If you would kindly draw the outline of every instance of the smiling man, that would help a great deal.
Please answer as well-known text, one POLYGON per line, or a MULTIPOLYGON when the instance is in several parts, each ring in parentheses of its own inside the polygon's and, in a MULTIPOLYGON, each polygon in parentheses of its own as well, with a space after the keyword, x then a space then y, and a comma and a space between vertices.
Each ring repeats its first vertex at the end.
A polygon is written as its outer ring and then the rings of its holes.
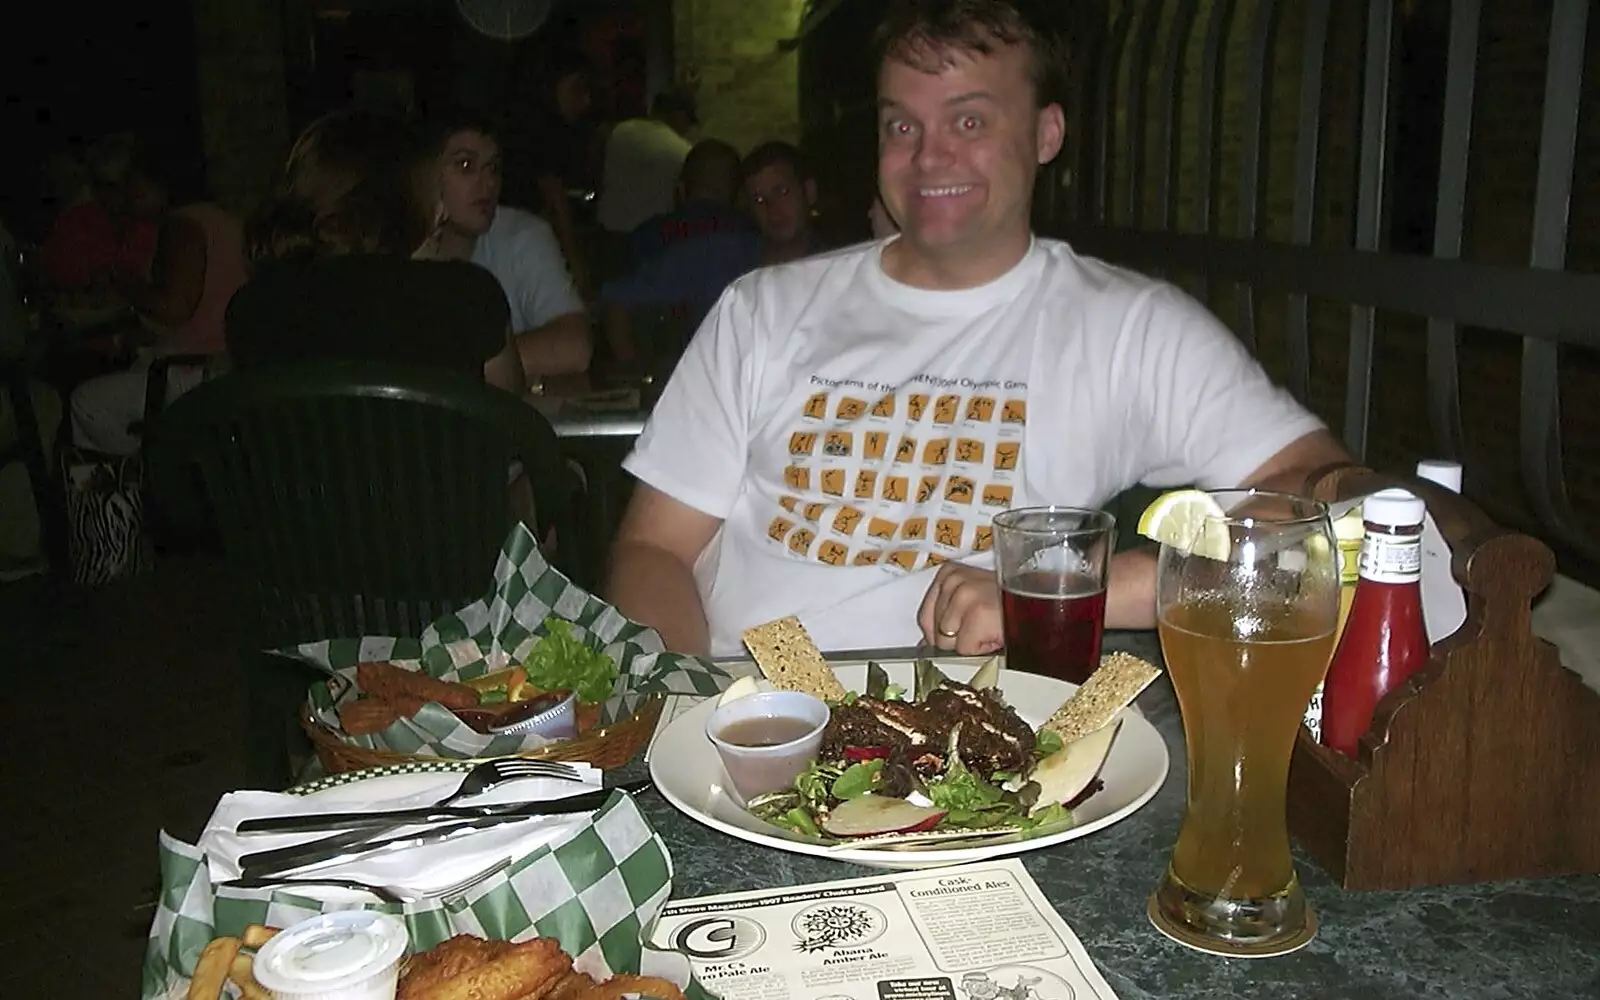
POLYGON ((543 219, 520 209, 500 205, 502 153, 489 125, 468 116, 441 120, 434 129, 438 144, 439 227, 436 236, 437 257, 468 260, 489 270, 501 284, 510 308, 514 338, 526 375, 533 378, 586 371, 593 350, 590 323, 552 229, 543 219))
MULTIPOLYGON (((935 643, 965 654, 997 649, 1003 635, 990 546, 992 514, 1009 507, 1048 503, 1098 507, 1134 483, 1294 486, 1311 470, 1346 457, 1322 424, 1272 383, 1232 335, 1204 308, 1171 286, 1077 254, 1065 243, 1033 237, 1029 215, 1036 172, 1062 149, 1065 121, 1050 89, 1060 67, 1055 43, 1019 0, 907 0, 893 4, 879 35, 879 191, 901 233, 876 242, 755 272, 732 285, 701 327, 625 466, 640 480, 614 547, 609 594, 624 614, 658 628, 671 648, 722 655, 738 652, 742 628, 796 614, 824 650, 935 643)), ((1106 624, 1116 628, 1153 625, 1153 559, 1146 551, 1120 555, 1112 567, 1106 624)))

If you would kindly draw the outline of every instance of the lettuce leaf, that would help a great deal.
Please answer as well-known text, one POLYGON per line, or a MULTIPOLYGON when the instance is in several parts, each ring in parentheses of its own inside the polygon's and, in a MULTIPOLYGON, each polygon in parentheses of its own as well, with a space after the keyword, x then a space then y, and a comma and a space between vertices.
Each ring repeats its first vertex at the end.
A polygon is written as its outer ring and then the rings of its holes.
POLYGON ((603 650, 592 647, 575 637, 569 623, 557 617, 547 617, 544 622, 545 634, 532 648, 523 665, 531 685, 546 690, 573 690, 581 701, 592 702, 603 701, 611 695, 618 673, 617 665, 603 650))
POLYGON ((872 790, 879 782, 879 776, 884 766, 884 760, 880 758, 856 762, 846 768, 843 772, 832 784, 832 794, 834 798, 841 800, 851 799, 872 790))

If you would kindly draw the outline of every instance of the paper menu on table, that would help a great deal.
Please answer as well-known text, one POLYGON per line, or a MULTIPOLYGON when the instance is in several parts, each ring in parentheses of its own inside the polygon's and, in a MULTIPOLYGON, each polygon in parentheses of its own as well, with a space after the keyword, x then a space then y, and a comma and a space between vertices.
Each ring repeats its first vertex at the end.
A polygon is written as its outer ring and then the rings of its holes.
POLYGON ((1425 516, 1422 541, 1421 589, 1425 631, 1430 643, 1443 639, 1456 631, 1465 622, 1466 608, 1464 592, 1454 578, 1452 570, 1452 552, 1431 514, 1425 516))
POLYGON ((691 710, 706 698, 698 695, 669 694, 665 697, 662 708, 644 755, 644 761, 648 764, 656 743, 660 736, 675 719, 691 710))
POLYGON ((653 943, 688 955, 702 984, 725 1000, 1113 1000, 1115 996, 1068 925, 1051 906, 1020 862, 1015 858, 955 867, 889 873, 881 876, 672 901, 664 908, 652 936, 653 943))

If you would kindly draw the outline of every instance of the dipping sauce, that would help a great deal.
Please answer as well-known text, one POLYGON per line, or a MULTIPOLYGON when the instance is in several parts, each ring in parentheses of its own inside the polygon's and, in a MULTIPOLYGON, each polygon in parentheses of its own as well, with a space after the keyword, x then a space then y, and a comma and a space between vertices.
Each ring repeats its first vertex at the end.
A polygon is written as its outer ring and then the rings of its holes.
POLYGON ((740 719, 730 723, 718 731, 717 737, 727 743, 742 747, 772 747, 795 741, 809 734, 816 727, 813 721, 801 718, 768 716, 740 719))
MULTIPOLYGON (((525 701, 510 703, 502 703, 465 709, 457 709, 454 713, 465 724, 480 734, 492 735, 533 720, 557 707, 571 695, 568 691, 553 691, 543 693, 525 701)), ((543 733, 541 727, 529 731, 543 733)))
POLYGON ((706 722, 706 733, 719 755, 733 791, 742 800, 786 787, 817 755, 830 712, 825 702, 811 695, 794 691, 757 692, 716 707, 706 722))
POLYGON ((400 962, 409 941, 406 926, 397 916, 371 911, 341 911, 312 917, 277 934, 258 951, 253 968, 257 980, 276 1000, 389 1000, 395 996, 400 962))

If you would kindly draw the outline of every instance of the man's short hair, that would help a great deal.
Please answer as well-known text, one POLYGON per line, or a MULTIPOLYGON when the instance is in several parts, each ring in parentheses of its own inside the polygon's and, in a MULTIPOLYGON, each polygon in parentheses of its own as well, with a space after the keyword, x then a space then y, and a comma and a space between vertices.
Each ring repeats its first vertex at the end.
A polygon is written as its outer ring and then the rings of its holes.
POLYGON ((744 183, 761 171, 773 165, 787 165, 799 181, 804 182, 814 178, 806 157, 795 145, 777 140, 772 140, 759 145, 744 157, 740 170, 740 184, 744 183))
POLYGON ((451 137, 463 132, 474 132, 499 142, 500 124, 495 117, 468 107, 453 106, 439 109, 430 113, 419 130, 424 147, 431 147, 435 155, 442 153, 451 137))
POLYGON ((1036 103, 1040 108, 1060 99, 1060 80, 1065 67, 1065 48, 1059 32, 1049 27, 1046 10, 1050 0, 893 0, 875 35, 876 65, 880 68, 890 58, 922 71, 936 73, 948 66, 953 53, 987 55, 1015 44, 1025 47, 1029 56, 1028 76, 1034 87, 1036 103))

